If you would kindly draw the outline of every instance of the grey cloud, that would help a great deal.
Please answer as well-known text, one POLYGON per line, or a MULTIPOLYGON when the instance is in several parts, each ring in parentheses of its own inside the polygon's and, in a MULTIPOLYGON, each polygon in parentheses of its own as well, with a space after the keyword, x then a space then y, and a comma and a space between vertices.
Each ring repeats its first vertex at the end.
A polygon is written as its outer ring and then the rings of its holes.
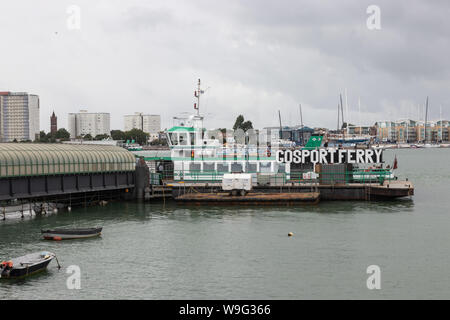
POLYGON ((293 1, 249 0, 209 1, 205 0, 183 1, 104 0, 79 2, 82 12, 82 30, 78 32, 65 31, 65 5, 58 1, 48 1, 45 6, 20 0, 5 7, 9 14, 0 18, 0 34, 9 44, 2 53, 0 89, 40 93, 42 105, 41 124, 47 131, 49 115, 54 107, 60 119, 65 119, 67 113, 84 107, 94 111, 110 111, 112 115, 112 128, 122 128, 124 114, 136 111, 162 114, 163 126, 171 126, 171 116, 184 111, 192 111, 194 84, 199 76, 210 89, 203 97, 202 111, 210 114, 208 125, 217 127, 230 126, 238 113, 242 113, 259 127, 277 125, 277 110, 281 109, 284 122, 295 124, 298 119, 298 103, 303 103, 305 120, 308 125, 335 127, 338 96, 347 88, 351 114, 347 115, 354 121, 359 119, 357 100, 361 96, 363 123, 371 123, 380 119, 417 113, 417 104, 423 104, 426 96, 430 96, 432 117, 438 117, 438 107, 441 103, 447 118, 450 101, 448 95, 450 68, 447 56, 449 51, 450 1, 350 1, 293 1), (370 32, 366 27, 366 7, 371 4, 380 5, 382 30, 370 32), (53 30, 60 30, 58 36, 53 35, 53 30), (29 24, 16 23, 25 19, 29 24))

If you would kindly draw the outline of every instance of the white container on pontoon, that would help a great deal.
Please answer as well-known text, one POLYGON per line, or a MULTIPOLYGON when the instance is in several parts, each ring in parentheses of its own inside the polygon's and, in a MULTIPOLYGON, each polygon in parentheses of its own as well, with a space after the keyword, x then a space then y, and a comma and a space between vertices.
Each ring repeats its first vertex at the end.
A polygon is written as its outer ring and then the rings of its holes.
POLYGON ((225 174, 223 175, 222 184, 222 189, 226 191, 239 190, 243 190, 250 191, 252 188, 252 176, 251 174, 239 173, 234 173, 232 174, 225 174))

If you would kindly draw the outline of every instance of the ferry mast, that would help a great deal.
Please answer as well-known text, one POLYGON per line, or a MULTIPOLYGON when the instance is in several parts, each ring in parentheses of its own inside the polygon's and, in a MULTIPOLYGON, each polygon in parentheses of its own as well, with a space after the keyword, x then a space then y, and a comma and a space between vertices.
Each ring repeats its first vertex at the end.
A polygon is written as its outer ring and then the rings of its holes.
POLYGON ((198 79, 198 85, 197 89, 194 93, 194 95, 197 99, 197 101, 198 102, 194 103, 194 109, 198 110, 197 111, 197 116, 201 115, 200 114, 199 112, 200 106, 200 97, 204 92, 205 91, 201 89, 201 81, 202 80, 198 79))

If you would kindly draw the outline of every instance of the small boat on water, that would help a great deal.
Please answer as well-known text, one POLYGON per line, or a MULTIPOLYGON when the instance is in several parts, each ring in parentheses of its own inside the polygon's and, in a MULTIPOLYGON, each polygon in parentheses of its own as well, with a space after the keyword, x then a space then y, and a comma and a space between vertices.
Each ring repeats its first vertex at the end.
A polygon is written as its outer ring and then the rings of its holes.
POLYGON ((6 261, 0 262, 0 278, 19 278, 23 277, 45 270, 50 262, 57 256, 54 253, 44 251, 33 253, 6 261))
POLYGON ((49 240, 61 240, 76 239, 80 239, 94 237, 101 235, 102 227, 97 227, 93 228, 80 228, 64 229, 44 230, 40 230, 43 235, 44 239, 49 240))

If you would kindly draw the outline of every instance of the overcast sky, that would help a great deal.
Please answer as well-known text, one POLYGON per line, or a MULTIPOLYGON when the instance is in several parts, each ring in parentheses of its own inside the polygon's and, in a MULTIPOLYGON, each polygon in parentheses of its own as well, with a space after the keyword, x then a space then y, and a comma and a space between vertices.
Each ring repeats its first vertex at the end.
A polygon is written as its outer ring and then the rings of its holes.
POLYGON ((450 62, 450 0, 421 1, 341 0, 320 1, 226 0, 155 1, 119 0, 71 1, 57 0, 29 1, 2 1, 0 13, 0 91, 24 91, 39 95, 41 104, 41 130, 49 131, 49 116, 54 109, 60 128, 67 125, 67 113, 85 109, 91 112, 111 112, 111 129, 123 129, 123 115, 138 112, 161 114, 163 129, 172 125, 172 117, 184 112, 193 112, 194 94, 197 79, 201 77, 206 92, 202 97, 201 112, 205 114, 207 127, 231 127, 237 115, 242 114, 258 128, 278 125, 278 110, 281 110, 283 125, 297 125, 300 121, 298 104, 302 104, 305 125, 336 128, 339 94, 347 90, 349 112, 343 115, 353 123, 371 124, 378 120, 423 116, 423 108, 427 94, 430 98, 431 118, 438 119, 441 104, 443 118, 450 118, 450 62), (381 30, 369 30, 366 22, 370 14, 366 13, 368 5, 378 5, 381 11, 381 30), (66 13, 70 4, 80 7, 80 29, 70 30, 66 22, 73 22, 73 13, 66 13), (361 116, 358 111, 358 97, 361 101, 361 116))

